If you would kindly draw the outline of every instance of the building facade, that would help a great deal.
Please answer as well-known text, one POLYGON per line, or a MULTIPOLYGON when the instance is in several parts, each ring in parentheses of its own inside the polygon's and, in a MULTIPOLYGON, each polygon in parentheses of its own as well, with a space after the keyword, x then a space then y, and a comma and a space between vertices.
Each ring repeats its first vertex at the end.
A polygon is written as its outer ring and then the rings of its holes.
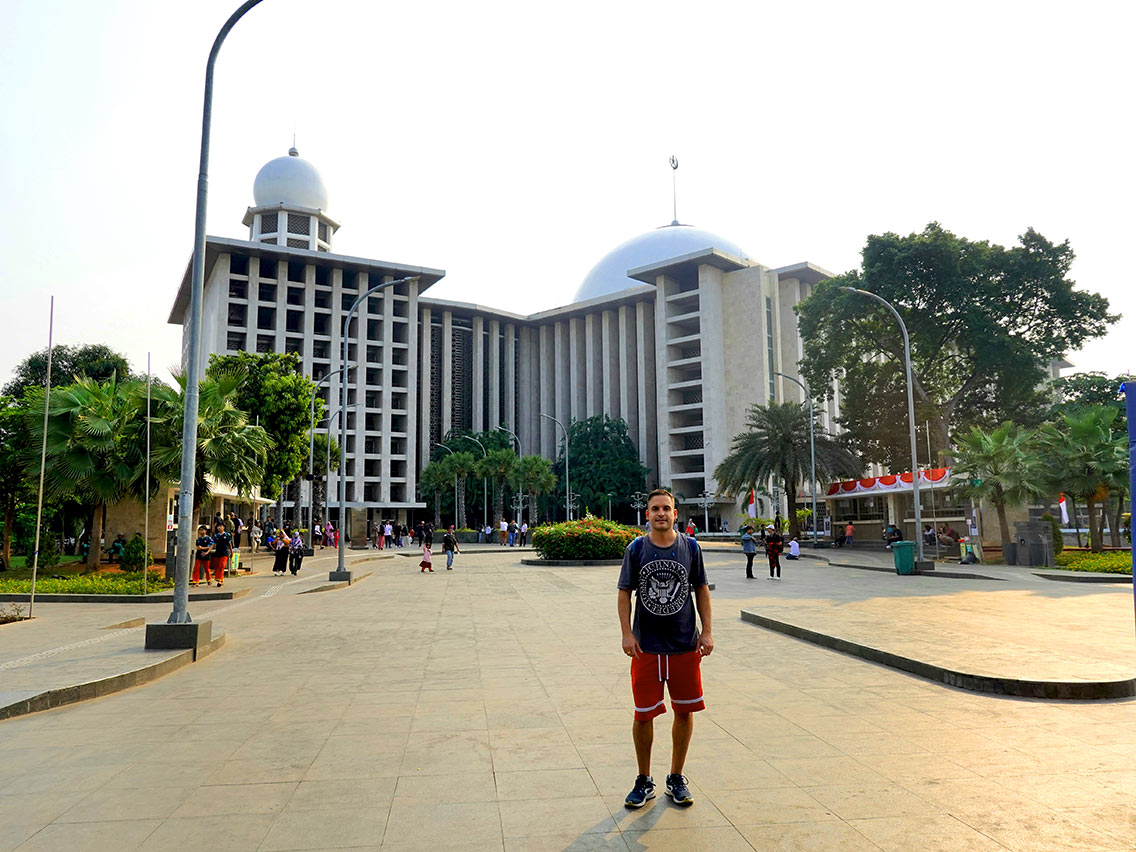
MULTIPOLYGON (((207 237, 201 355, 203 368, 211 353, 296 352, 304 372, 320 383, 340 368, 345 316, 357 298, 375 284, 412 276, 418 279, 368 297, 347 327, 347 394, 341 400, 338 375, 319 388, 330 414, 346 409, 347 467, 344 473, 350 527, 383 517, 403 518, 426 506, 417 495, 417 477, 435 444, 454 428, 482 431, 503 427, 517 434, 522 452, 555 459, 561 439, 549 415, 564 423, 600 414, 622 418, 648 472, 648 484, 672 487, 684 514, 694 515, 699 494, 718 492, 712 471, 728 452, 732 437, 744 430, 748 407, 773 401, 804 401, 803 391, 777 373, 795 377, 802 350, 794 309, 828 273, 808 262, 773 269, 751 259, 735 243, 676 221, 628 240, 600 260, 567 305, 525 316, 483 305, 431 298, 427 291, 446 274, 440 269, 339 255, 331 250, 337 224, 327 213, 327 193, 316 170, 293 151, 267 164, 254 181, 254 204, 245 215, 248 240, 207 237)), ((188 314, 190 270, 187 266, 169 321, 185 326, 188 314)), ((722 494, 710 513, 728 518, 737 513, 735 496, 722 494)), ((839 391, 818 416, 831 429, 839 412, 839 391)))

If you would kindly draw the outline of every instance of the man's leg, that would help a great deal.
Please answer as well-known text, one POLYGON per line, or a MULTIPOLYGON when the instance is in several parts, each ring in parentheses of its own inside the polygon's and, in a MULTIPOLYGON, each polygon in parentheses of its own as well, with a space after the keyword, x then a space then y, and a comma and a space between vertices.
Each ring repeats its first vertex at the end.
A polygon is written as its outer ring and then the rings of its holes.
POLYGON ((653 741, 653 718, 645 721, 634 720, 632 732, 636 754, 639 774, 650 776, 650 766, 653 741))
POLYGON ((682 774, 693 731, 693 713, 684 713, 676 711, 672 729, 672 757, 670 774, 682 774))

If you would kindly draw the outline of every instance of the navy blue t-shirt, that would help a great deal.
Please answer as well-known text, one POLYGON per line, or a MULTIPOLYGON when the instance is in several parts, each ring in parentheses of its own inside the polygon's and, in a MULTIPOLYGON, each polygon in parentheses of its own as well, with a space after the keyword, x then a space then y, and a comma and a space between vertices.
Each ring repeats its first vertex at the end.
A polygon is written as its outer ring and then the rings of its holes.
POLYGON ((671 547, 661 548, 652 543, 648 536, 641 536, 626 548, 617 588, 634 591, 636 600, 632 629, 643 651, 655 654, 674 654, 690 652, 697 647, 699 635, 697 628, 692 590, 708 584, 700 548, 687 536, 679 534, 671 547))

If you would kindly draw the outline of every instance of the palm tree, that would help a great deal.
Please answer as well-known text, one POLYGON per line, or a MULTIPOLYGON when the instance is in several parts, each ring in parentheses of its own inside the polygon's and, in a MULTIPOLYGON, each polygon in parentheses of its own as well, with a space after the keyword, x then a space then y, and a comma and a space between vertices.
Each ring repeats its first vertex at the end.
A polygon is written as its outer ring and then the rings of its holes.
POLYGON ((510 476, 510 483, 520 493, 529 495, 530 513, 529 517, 530 525, 535 525, 539 520, 536 500, 536 496, 552 493, 558 485, 558 479, 552 469, 552 462, 538 455, 530 455, 518 459, 510 476))
MULTIPOLYGON (((243 371, 231 371, 203 378, 199 386, 196 475, 193 496, 193 515, 197 515, 209 493, 209 478, 233 486, 240 495, 249 494, 262 481, 270 440, 264 428, 248 424, 247 414, 236 406, 235 399, 244 377, 243 371)), ((178 386, 177 390, 161 384, 152 390, 152 466, 156 477, 172 482, 180 476, 182 426, 186 380, 183 375, 175 376, 178 386)))
POLYGON ((499 519, 504 517, 504 485, 518 461, 516 454, 510 449, 492 449, 482 458, 478 460, 476 471, 478 476, 492 480, 494 488, 493 518, 499 519))
MULTIPOLYGON (((137 386, 133 382, 119 383, 113 374, 105 383, 81 375, 71 386, 53 389, 48 410, 44 486, 44 494, 49 498, 72 496, 93 506, 93 520, 89 527, 91 545, 87 560, 88 567, 98 568, 104 507, 134 494, 144 468, 144 447, 135 440, 139 418, 137 386)), ((29 446, 38 449, 28 460, 28 471, 39 475, 39 451, 44 439, 43 416, 44 390, 36 389, 28 392, 25 421, 31 440, 29 446)))
POLYGON ((465 494, 467 481, 470 476, 475 474, 477 467, 477 461, 473 454, 468 452, 449 453, 445 458, 433 463, 440 466, 444 473, 445 480, 453 479, 456 475, 457 483, 457 505, 455 509, 455 523, 457 527, 464 529, 468 528, 465 494))
POLYGON ((442 524, 441 517, 441 494, 443 489, 451 484, 453 474, 439 461, 430 462, 420 473, 418 481, 420 489, 432 491, 434 496, 433 500, 435 515, 434 524, 435 528, 440 528, 442 524))
POLYGON ((1088 509, 1091 552, 1100 552, 1103 548, 1102 524, 1097 511, 1097 503, 1106 502, 1110 491, 1125 488, 1128 476, 1127 440, 1113 436, 1112 426, 1119 412, 1111 406, 1096 406, 1061 416, 1057 424, 1048 424, 1038 431, 1038 442, 1045 455, 1048 467, 1046 478, 1055 488, 1084 499, 1088 509))
POLYGON ((325 512, 326 507, 328 475, 330 471, 338 470, 340 453, 338 442, 330 434, 317 432, 314 436, 313 445, 313 489, 314 505, 312 517, 317 519, 326 517, 325 512))
POLYGON ((1006 506, 1024 504, 1044 493, 1044 485, 1040 478, 1039 462, 1032 445, 1033 433, 1019 428, 1008 421, 989 433, 977 427, 957 438, 952 474, 967 483, 957 490, 974 500, 987 500, 994 506, 997 514, 1003 552, 1008 558, 1013 550, 1006 512, 1006 506))
MULTIPOLYGON (((713 475, 721 488, 728 492, 737 493, 760 487, 770 480, 781 483, 788 500, 788 516, 791 536, 799 535, 799 522, 796 515, 798 484, 808 480, 811 474, 809 409, 807 405, 794 402, 752 406, 747 416, 747 431, 734 437, 730 452, 716 468, 713 475)), ((816 424, 814 429, 817 478, 844 478, 858 475, 863 469, 861 461, 829 435, 823 426, 816 424)))

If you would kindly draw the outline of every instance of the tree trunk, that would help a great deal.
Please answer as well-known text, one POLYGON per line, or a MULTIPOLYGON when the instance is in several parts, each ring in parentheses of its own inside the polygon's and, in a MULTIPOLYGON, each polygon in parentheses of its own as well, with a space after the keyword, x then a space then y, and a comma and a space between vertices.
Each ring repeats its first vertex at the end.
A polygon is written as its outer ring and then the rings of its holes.
POLYGON ((504 479, 496 479, 494 483, 495 490, 494 505, 495 517, 500 518, 504 517, 505 508, 504 507, 504 479))
POLYGON ((14 495, 8 495, 5 499, 3 523, 3 535, 2 552, 0 552, 0 572, 9 570, 11 563, 11 540, 14 526, 15 502, 14 495))
POLYGON ((440 528, 442 523, 441 520, 441 512, 440 508, 441 494, 440 488, 434 488, 434 524, 435 528, 440 528))
POLYGON ((1003 552, 1005 552, 1007 544, 1013 541, 1009 531, 1005 505, 1004 502, 999 501, 994 503, 998 519, 999 531, 1003 552))
POLYGON ((949 425, 948 419, 941 415, 929 418, 929 423, 931 435, 932 455, 930 462, 932 467, 949 466, 953 460, 950 452, 949 425))
POLYGON ((1070 514, 1071 521, 1074 529, 1078 548, 1083 546, 1080 530, 1079 521, 1075 501, 1072 495, 1067 493, 1066 497, 1069 504, 1070 514))
MULTIPOLYGON (((796 512, 796 484, 785 480, 783 483, 785 490, 787 502, 787 512, 789 523, 789 537, 792 538, 799 535, 799 523, 796 512)), ((780 534, 782 530, 776 530, 780 534)))
POLYGON ((1099 526, 1099 518, 1097 518, 1096 503, 1095 497, 1092 495, 1086 497, 1086 504, 1088 513, 1090 546, 1091 553, 1100 553, 1103 548, 1099 526))
POLYGON ((457 495, 457 503, 455 510, 456 521, 458 528, 465 529, 469 527, 466 518, 465 492, 466 490, 466 477, 460 477, 457 495))
POLYGON ((91 527, 90 547, 86 564, 89 569, 98 569, 101 556, 101 541, 103 533, 103 504, 97 503, 94 509, 91 527))
POLYGON ((1119 489, 1115 492, 1117 500, 1115 513, 1112 520, 1112 543, 1114 547, 1123 547, 1122 519, 1125 494, 1125 489, 1119 489))

